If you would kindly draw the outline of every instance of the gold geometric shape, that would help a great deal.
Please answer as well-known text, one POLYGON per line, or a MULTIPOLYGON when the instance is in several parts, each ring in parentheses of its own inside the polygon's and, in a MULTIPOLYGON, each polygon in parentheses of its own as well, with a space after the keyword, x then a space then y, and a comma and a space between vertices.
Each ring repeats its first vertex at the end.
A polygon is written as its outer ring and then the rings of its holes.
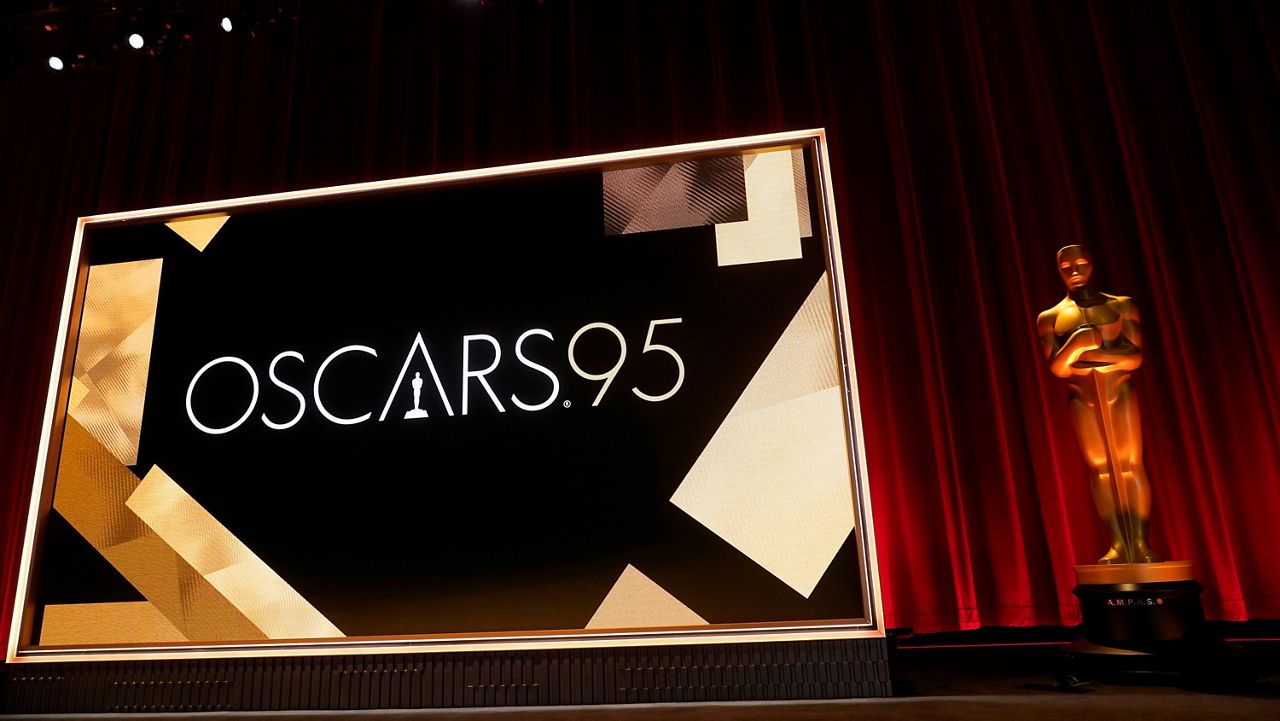
MULTIPOLYGON (((153 609, 183 638, 197 641, 256 640, 270 638, 339 637, 341 633, 157 467, 141 482, 127 466, 136 464, 162 265, 160 258, 90 267, 53 505, 145 598, 153 609), (178 541, 176 547, 157 530, 178 541)), ((178 222, 175 231, 201 249, 226 220, 225 215, 178 222)))
POLYGON ((1084 585, 1169 582, 1194 580, 1194 569, 1192 561, 1168 561, 1151 563, 1128 563, 1104 565, 1079 565, 1074 567, 1077 583, 1084 585))
POLYGON ((88 394, 90 392, 86 384, 78 380, 73 377, 70 387, 68 403, 68 412, 74 416, 75 410, 88 394))
POLYGON ((715 225, 718 266, 726 266, 802 258, 801 232, 793 154, 789 149, 743 156, 748 216, 748 220, 715 225))
POLYGON ((709 623, 629 563, 584 628, 589 629, 615 629, 673 627, 705 625, 709 623))
POLYGON ((130 602, 69 604, 52 604, 44 606, 39 643, 43 646, 101 644, 156 643, 178 642, 189 640, 150 602, 130 602))
POLYGON ((79 340, 77 345, 68 413, 79 422, 124 465, 136 463, 149 371, 150 358, 162 265, 161 258, 92 266, 88 276, 79 340))
POLYGON ((187 638, 194 641, 255 640, 266 638, 263 633, 215 589, 127 506, 126 502, 140 484, 139 479, 73 418, 67 418, 54 493, 54 508, 177 629, 187 638))
POLYGON ((808 598, 854 527, 855 521, 844 411, 827 278, 823 275, 671 498, 671 502, 802 595, 808 598))
POLYGON ((159 466, 153 466, 127 500, 126 505, 140 518, 214 589, 271 639, 294 638, 336 638, 345 635, 179 486, 159 466))
POLYGON ((203 251, 225 224, 229 216, 225 213, 213 213, 176 219, 165 223, 166 227, 171 229, 199 251, 203 251))
POLYGON ((54 506, 92 546, 100 551, 144 537, 150 533, 146 525, 125 507, 125 502, 139 482, 138 478, 110 454, 105 447, 74 419, 68 419, 65 427, 54 497, 54 506))

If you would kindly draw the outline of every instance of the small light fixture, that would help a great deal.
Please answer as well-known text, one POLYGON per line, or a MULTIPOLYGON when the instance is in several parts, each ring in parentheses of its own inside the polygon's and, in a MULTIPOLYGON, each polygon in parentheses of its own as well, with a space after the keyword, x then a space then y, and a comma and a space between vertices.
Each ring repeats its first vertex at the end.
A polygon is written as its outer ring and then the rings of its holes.
POLYGON ((229 33, 233 30, 233 24, 230 18, 231 17, 223 16, 220 22, 220 26, 223 31, 229 33))
POLYGON ((142 49, 145 43, 143 38, 139 33, 134 33, 128 36, 128 43, 134 50, 142 49))
POLYGON ((48 60, 48 65, 52 70, 57 71, 63 70, 65 66, 63 60, 57 56, 50 56, 48 60))

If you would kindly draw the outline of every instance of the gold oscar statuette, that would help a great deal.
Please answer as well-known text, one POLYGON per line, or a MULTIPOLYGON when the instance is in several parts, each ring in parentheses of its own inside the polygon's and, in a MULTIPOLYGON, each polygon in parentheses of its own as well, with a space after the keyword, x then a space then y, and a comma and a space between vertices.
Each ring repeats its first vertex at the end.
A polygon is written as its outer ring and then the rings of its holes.
POLYGON ((1075 567, 1080 584, 1135 583, 1191 580, 1191 562, 1163 562, 1148 542, 1151 492, 1143 462, 1139 405, 1130 377, 1142 364, 1143 352, 1138 310, 1131 298, 1099 292, 1090 283, 1093 270, 1092 258, 1081 245, 1067 245, 1057 253, 1058 271, 1067 289, 1067 296, 1037 317, 1037 329, 1043 353, 1052 373, 1067 382, 1072 431, 1061 425, 1056 433, 1073 433, 1088 467, 1093 501, 1110 534, 1110 547, 1096 564, 1075 567))

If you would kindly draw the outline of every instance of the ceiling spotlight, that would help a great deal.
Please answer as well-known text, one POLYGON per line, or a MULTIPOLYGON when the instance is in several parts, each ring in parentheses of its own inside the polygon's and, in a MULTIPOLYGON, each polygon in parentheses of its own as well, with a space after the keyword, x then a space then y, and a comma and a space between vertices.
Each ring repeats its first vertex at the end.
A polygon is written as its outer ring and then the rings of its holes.
POLYGON ((229 17, 225 16, 220 20, 220 26, 223 31, 228 33, 232 31, 233 27, 232 21, 229 17))
POLYGON ((128 38, 128 44, 134 49, 142 49, 144 45, 144 39, 139 33, 133 33, 128 38))
POLYGON ((48 64, 51 69, 55 71, 60 71, 64 69, 64 62, 59 56, 51 56, 48 60, 48 64))

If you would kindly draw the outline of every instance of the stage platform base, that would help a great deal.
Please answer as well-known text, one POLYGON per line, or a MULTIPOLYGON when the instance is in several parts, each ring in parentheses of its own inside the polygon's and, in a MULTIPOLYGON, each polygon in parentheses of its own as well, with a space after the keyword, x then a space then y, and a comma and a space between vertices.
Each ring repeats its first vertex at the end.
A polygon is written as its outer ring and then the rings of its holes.
POLYGON ((891 695, 885 638, 826 641, 557 650, 502 653, 444 653, 366 656, 223 659, 192 661, 44 663, 17 664, 6 667, 0 685, 0 710, 7 713, 60 713, 313 710, 346 710, 788 700, 884 697, 891 695))

